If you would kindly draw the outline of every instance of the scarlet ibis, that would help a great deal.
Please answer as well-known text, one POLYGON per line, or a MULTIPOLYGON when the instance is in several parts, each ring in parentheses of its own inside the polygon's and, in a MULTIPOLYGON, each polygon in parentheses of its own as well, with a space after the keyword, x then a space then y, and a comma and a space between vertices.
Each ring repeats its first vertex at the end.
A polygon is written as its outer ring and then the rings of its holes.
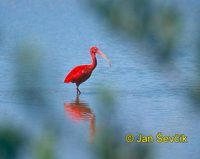
POLYGON ((92 63, 91 64, 81 65, 77 66, 70 71, 67 75, 64 81, 64 83, 76 83, 77 94, 79 94, 81 93, 79 89, 79 85, 87 80, 91 75, 97 64, 96 53, 98 54, 107 61, 110 66, 110 63, 108 58, 107 58, 105 54, 104 54, 95 46, 94 46, 90 48, 90 54, 92 59, 92 63))

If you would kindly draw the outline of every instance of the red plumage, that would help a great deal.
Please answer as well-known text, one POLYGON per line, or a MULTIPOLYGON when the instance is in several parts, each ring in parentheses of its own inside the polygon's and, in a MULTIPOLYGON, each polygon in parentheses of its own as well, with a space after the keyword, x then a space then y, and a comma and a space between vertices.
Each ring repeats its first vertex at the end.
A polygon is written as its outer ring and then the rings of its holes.
POLYGON ((64 81, 66 83, 71 83, 69 82, 76 83, 77 87, 78 86, 85 81, 90 77, 93 70, 91 66, 89 65, 79 65, 81 66, 77 66, 69 72, 64 81))

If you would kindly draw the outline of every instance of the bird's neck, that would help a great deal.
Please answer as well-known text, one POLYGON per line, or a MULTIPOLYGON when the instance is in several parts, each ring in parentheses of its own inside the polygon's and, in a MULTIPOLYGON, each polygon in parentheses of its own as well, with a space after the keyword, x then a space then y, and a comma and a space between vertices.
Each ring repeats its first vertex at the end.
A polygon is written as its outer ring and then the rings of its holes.
POLYGON ((97 61, 96 56, 94 53, 91 53, 92 63, 91 64, 91 68, 94 69, 95 69, 96 65, 97 65, 97 61))

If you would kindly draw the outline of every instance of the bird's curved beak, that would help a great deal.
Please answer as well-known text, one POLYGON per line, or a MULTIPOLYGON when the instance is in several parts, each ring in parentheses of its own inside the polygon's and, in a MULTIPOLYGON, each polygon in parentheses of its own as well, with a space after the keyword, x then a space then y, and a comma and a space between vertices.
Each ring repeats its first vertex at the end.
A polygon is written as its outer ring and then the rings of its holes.
POLYGON ((104 58, 109 65, 109 67, 111 67, 110 60, 105 56, 107 55, 103 54, 99 49, 97 52, 102 58, 104 58))

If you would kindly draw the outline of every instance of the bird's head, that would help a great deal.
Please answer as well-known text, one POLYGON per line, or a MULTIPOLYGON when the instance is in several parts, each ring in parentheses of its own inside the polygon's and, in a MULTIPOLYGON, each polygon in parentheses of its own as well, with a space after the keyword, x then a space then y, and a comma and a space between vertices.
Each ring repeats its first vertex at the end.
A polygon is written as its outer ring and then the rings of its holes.
POLYGON ((92 46, 90 49, 90 53, 92 54, 96 54, 96 53, 100 55, 100 56, 106 60, 110 67, 111 65, 109 60, 106 56, 106 55, 101 52, 96 46, 92 46))

